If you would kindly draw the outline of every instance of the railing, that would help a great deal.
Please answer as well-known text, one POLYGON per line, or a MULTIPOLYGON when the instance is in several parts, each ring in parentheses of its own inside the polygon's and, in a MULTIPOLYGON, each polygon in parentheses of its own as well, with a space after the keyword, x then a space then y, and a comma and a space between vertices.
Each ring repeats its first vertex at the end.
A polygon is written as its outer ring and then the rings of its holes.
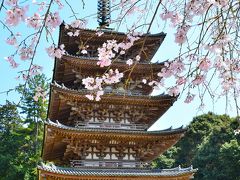
MULTIPOLYGON (((122 89, 112 89, 104 88, 106 89, 102 89, 104 90, 104 94, 112 94, 121 95, 136 96, 140 96, 149 97, 149 94, 147 94, 141 91, 128 90, 122 89)), ((80 89, 77 91, 89 93, 89 90, 87 89, 80 89)))
POLYGON ((116 161, 108 160, 104 161, 88 160, 72 160, 70 161, 71 167, 79 168, 82 167, 94 167, 111 168, 146 168, 150 167, 150 163, 141 162, 133 161, 116 161))
POLYGON ((113 123, 96 123, 98 122, 94 123, 95 122, 88 123, 90 122, 86 123, 78 122, 80 123, 76 123, 76 127, 80 127, 97 128, 113 128, 122 129, 139 130, 143 130, 147 129, 147 125, 137 124, 129 124, 113 123))

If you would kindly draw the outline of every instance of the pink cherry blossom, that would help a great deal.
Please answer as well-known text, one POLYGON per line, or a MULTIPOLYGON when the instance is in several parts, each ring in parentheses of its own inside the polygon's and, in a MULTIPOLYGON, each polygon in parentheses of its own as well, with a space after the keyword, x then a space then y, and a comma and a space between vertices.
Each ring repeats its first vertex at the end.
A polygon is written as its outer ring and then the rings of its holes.
POLYGON ((73 36, 73 32, 68 32, 67 35, 71 37, 73 36))
POLYGON ((182 61, 184 61, 180 58, 176 58, 174 61, 170 62, 165 62, 164 65, 165 67, 160 70, 162 71, 158 73, 158 76, 161 77, 167 78, 173 76, 179 75, 185 70, 185 66, 182 61))
POLYGON ((140 61, 141 58, 140 55, 137 55, 136 57, 136 61, 140 61))
POLYGON ((25 14, 28 9, 28 6, 24 6, 26 7, 15 7, 12 9, 7 10, 6 13, 7 17, 6 18, 6 24, 10 26, 17 26, 20 22, 21 21, 25 21, 25 14))
POLYGON ((46 2, 43 1, 39 3, 34 3, 37 4, 39 6, 38 11, 40 12, 44 10, 47 5, 46 2))
POLYGON ((82 84, 86 86, 84 87, 89 90, 102 90, 102 82, 103 82, 102 78, 96 77, 97 78, 88 77, 82 80, 82 84))
POLYGON ((22 61, 23 60, 31 59, 33 55, 33 49, 30 47, 23 47, 19 50, 19 54, 22 61))
POLYGON ((58 9, 62 9, 64 6, 60 0, 54 0, 58 6, 60 8, 58 9))
POLYGON ((39 101, 37 100, 42 99, 44 102, 46 100, 47 92, 45 92, 43 88, 39 86, 35 88, 35 94, 33 98, 34 101, 39 101))
POLYGON ((123 73, 119 73, 118 69, 114 69, 116 70, 114 72, 111 68, 108 72, 109 73, 105 73, 103 76, 103 81, 107 84, 111 84, 120 82, 121 78, 123 77, 123 73))
POLYGON ((169 88, 168 93, 170 96, 177 96, 179 94, 179 90, 178 86, 174 86, 174 87, 169 88))
POLYGON ((94 100, 94 96, 92 94, 88 94, 84 96, 86 97, 90 100, 94 100))
POLYGON ((170 19, 171 22, 174 27, 178 25, 183 19, 183 18, 178 12, 168 11, 163 13, 159 16, 164 20, 170 19))
POLYGON ((55 48, 53 45, 47 48, 46 49, 47 52, 50 57, 55 58, 55 57, 60 59, 62 56, 63 55, 65 54, 64 46, 62 43, 59 48, 55 48))
POLYGON ((42 72, 43 67, 38 65, 32 65, 29 71, 29 76, 32 76, 40 74, 41 70, 42 72))
POLYGON ((194 85, 199 85, 205 81, 205 76, 201 75, 197 75, 193 81, 192 82, 193 85, 196 86, 194 85))
POLYGON ((95 99, 96 101, 100 101, 101 99, 101 97, 104 93, 104 91, 100 90, 102 91, 97 91, 95 99))
POLYGON ((146 79, 142 79, 142 83, 145 84, 147 83, 147 80, 146 79))
POLYGON ((176 85, 181 85, 186 83, 186 79, 183 77, 178 77, 176 83, 178 84, 176 85))
POLYGON ((4 2, 6 3, 6 4, 10 6, 16 6, 18 2, 18 0, 8 0, 4 2))
POLYGON ((187 40, 187 33, 189 29, 189 26, 183 26, 179 28, 178 28, 176 33, 175 34, 175 41, 176 43, 181 45, 182 44, 187 40))
POLYGON ((87 50, 84 49, 82 50, 81 51, 82 54, 87 54, 87 50))
POLYGON ((126 62, 127 65, 131 66, 133 64, 133 60, 132 59, 128 59, 126 62))
POLYGON ((46 20, 46 26, 52 30, 59 26, 61 23, 61 19, 58 12, 53 12, 55 13, 49 13, 46 20))
POLYGON ((194 94, 188 93, 188 94, 184 102, 187 103, 191 103, 193 100, 195 96, 194 94))
POLYGON ((77 28, 84 29, 86 25, 86 21, 78 19, 79 20, 73 20, 75 21, 71 22, 70 26, 73 28, 77 28))
POLYGON ((10 56, 8 57, 3 58, 8 62, 9 62, 12 68, 17 68, 19 66, 18 62, 17 64, 13 58, 13 56, 10 56))
POLYGON ((102 31, 98 31, 97 30, 96 35, 100 37, 101 36, 105 33, 102 31))
POLYGON ((11 36, 6 39, 6 43, 10 45, 16 45, 17 44, 17 40, 15 36, 11 36))
POLYGON ((199 66, 198 66, 200 70, 205 71, 205 72, 209 70, 211 66, 211 62, 210 59, 206 58, 204 58, 200 60, 200 62, 199 66))
POLYGON ((40 26, 41 28, 42 22, 41 16, 37 13, 33 13, 35 14, 31 17, 28 17, 26 20, 27 23, 29 27, 31 27, 35 29, 38 29, 40 26))
POLYGON ((76 30, 73 35, 74 36, 79 36, 80 32, 80 30, 76 30))

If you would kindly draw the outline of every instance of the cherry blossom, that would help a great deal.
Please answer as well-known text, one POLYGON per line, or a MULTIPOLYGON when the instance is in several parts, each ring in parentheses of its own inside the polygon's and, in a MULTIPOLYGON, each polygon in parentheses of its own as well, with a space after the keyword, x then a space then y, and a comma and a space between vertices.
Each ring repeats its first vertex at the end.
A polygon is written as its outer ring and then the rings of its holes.
POLYGON ((42 87, 39 86, 35 88, 35 94, 33 98, 33 100, 37 102, 40 98, 41 99, 44 101, 46 100, 47 92, 45 91, 44 90, 42 87))
POLYGON ((191 103, 193 100, 195 96, 194 94, 188 93, 188 94, 184 102, 187 103, 191 103))
MULTIPOLYGON (((100 60, 96 63, 101 67, 110 66, 112 62, 112 59, 115 58, 117 53, 121 54, 119 55, 125 54, 125 51, 131 47, 132 47, 135 41, 139 39, 139 37, 135 37, 131 35, 127 35, 127 40, 124 42, 117 43, 117 41, 115 40, 107 40, 107 42, 103 44, 101 48, 98 48, 98 60, 100 60)), ((140 60, 140 56, 139 55, 135 58, 140 60)))
POLYGON ((83 28, 84 29, 86 25, 86 21, 84 21, 79 19, 74 21, 69 25, 73 28, 83 28))
POLYGON ((12 9, 7 10, 6 13, 6 24, 8 24, 10 26, 17 26, 21 21, 25 21, 25 16, 26 16, 25 14, 28 9, 28 6, 24 6, 26 7, 15 7, 12 9))
POLYGON ((82 80, 82 84, 86 86, 84 87, 89 90, 102 90, 102 85, 103 79, 98 77, 94 78, 90 77, 88 77, 82 80))
POLYGON ((31 59, 33 55, 33 49, 30 47, 23 47, 19 50, 19 54, 22 61, 23 60, 31 59))
POLYGON ((101 97, 104 93, 104 91, 97 91, 95 99, 96 101, 100 101, 101 99, 101 97))
POLYGON ((16 6, 18 2, 18 0, 8 0, 4 2, 6 3, 6 4, 10 6, 16 6))
POLYGON ((32 65, 30 68, 29 72, 29 76, 32 76, 40 74, 41 70, 42 72, 43 67, 38 65, 32 65))
POLYGON ((120 82, 120 80, 123 76, 123 73, 119 73, 118 69, 114 69, 116 70, 114 72, 111 68, 109 71, 109 72, 104 74, 103 77, 103 81, 107 84, 112 84, 120 82))
POLYGON ((211 62, 210 59, 206 58, 202 58, 204 59, 201 59, 199 66, 198 66, 200 70, 204 71, 208 71, 209 70, 211 66, 211 62))
POLYGON ((140 61, 141 58, 140 55, 137 55, 136 57, 136 61, 140 61))
POLYGON ((183 19, 183 18, 179 13, 175 11, 176 12, 170 11, 168 11, 163 13, 159 16, 164 20, 170 19, 171 22, 174 27, 178 25, 183 19))
POLYGON ((87 50, 84 49, 82 50, 81 51, 82 54, 87 54, 87 50))
POLYGON ((94 100, 94 96, 92 94, 88 94, 86 95, 85 95, 88 99, 93 101, 94 100))
POLYGON ((171 96, 177 96, 179 94, 179 90, 178 86, 174 86, 174 87, 169 88, 168 94, 171 96))
POLYGON ((99 38, 101 36, 105 33, 102 31, 97 31, 96 34, 99 38))
POLYGON ((126 62, 127 65, 131 66, 133 64, 133 60, 132 59, 128 59, 126 62))
POLYGON ((204 82, 205 78, 205 76, 201 75, 197 75, 193 81, 192 82, 193 85, 199 85, 204 82))
POLYGON ((53 12, 55 13, 49 13, 46 20, 46 26, 50 28, 52 30, 53 30, 58 27, 61 23, 62 22, 58 12, 53 12))
POLYGON ((26 20, 27 23, 29 27, 31 27, 35 29, 39 29, 37 28, 41 27, 42 23, 41 16, 37 13, 33 13, 35 14, 31 17, 28 17, 26 20))
POLYGON ((6 39, 6 43, 10 45, 16 45, 17 44, 17 40, 15 36, 11 35, 13 36, 11 36, 6 39))
POLYGON ((176 33, 175 34, 175 42, 181 45, 182 44, 187 40, 187 33, 189 29, 189 26, 183 26, 178 28, 176 33))
POLYGON ((147 80, 146 79, 142 79, 142 83, 145 84, 147 83, 147 80))
POLYGON ((55 48, 54 45, 51 46, 47 48, 46 49, 47 52, 50 57, 55 58, 55 57, 60 59, 65 53, 64 47, 65 47, 62 43, 59 48, 55 48))
POLYGON ((3 58, 8 62, 9 62, 12 68, 16 68, 20 65, 17 63, 16 63, 12 56, 7 57, 3 58))

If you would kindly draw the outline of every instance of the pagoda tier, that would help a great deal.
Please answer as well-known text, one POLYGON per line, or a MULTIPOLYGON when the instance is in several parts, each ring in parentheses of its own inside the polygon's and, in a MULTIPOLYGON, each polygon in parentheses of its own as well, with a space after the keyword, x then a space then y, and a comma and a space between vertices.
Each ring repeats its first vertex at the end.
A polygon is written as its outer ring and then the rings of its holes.
POLYGON ((183 135, 186 129, 181 128, 156 131, 128 130, 130 129, 102 128, 78 127, 79 128, 67 126, 49 121, 45 126, 45 141, 43 153, 43 160, 53 161, 57 165, 71 165, 74 167, 99 167, 104 168, 109 167, 114 168, 123 167, 134 168, 147 166, 144 162, 148 163, 157 157, 177 142, 183 135))
MULTIPOLYGON (((66 28, 66 25, 62 24, 60 27, 60 35, 59 44, 64 44, 65 48, 68 53, 73 55, 80 54, 81 48, 89 46, 86 50, 88 52, 86 56, 93 57, 98 57, 98 48, 102 46, 107 40, 115 40, 119 43, 127 41, 127 35, 124 33, 114 31, 107 29, 102 29, 99 31, 104 33, 100 36, 94 31, 96 30, 71 28, 72 27, 67 25, 68 28, 66 28), (70 32, 75 33, 77 30, 80 36, 69 36, 68 33, 70 32)), ((126 51, 125 55, 119 55, 120 59, 126 60, 130 58, 135 58, 138 54, 141 54, 141 61, 150 61, 162 43, 166 35, 165 33, 159 33, 157 34, 146 34, 139 36, 140 39, 136 41, 132 47, 126 51), (140 49, 144 51, 140 53, 140 49)))
POLYGON ((146 127, 142 129, 145 129, 149 127, 160 117, 167 111, 177 98, 168 95, 148 96, 129 94, 118 92, 108 94, 107 92, 102 96, 100 101, 92 101, 88 99, 85 95, 89 93, 89 91, 83 90, 74 90, 61 86, 57 84, 53 84, 51 88, 52 90, 51 95, 51 99, 49 107, 49 112, 48 117, 52 120, 58 120, 60 123, 71 126, 77 126, 78 124, 93 123, 117 123, 125 125, 141 125, 146 127))
POLYGON ((48 179, 49 180, 71 180, 75 179, 82 180, 137 180, 135 179, 142 180, 188 180, 193 177, 193 175, 197 170, 192 168, 192 167, 187 168, 183 168, 179 167, 170 169, 144 169, 146 170, 138 169, 104 169, 106 170, 100 169, 79 169, 67 168, 49 165, 43 164, 37 167, 40 171, 40 175, 39 179, 42 180, 48 179))
MULTIPOLYGON (((96 57, 91 58, 85 57, 80 57, 65 55, 56 64, 54 76, 54 80, 60 83, 64 83, 66 86, 77 89, 84 87, 81 83, 83 78, 90 77, 95 77, 99 75, 103 75, 109 68, 109 67, 100 68, 97 64, 98 60, 96 57)), ((121 82, 126 82, 127 79, 131 79, 127 83, 129 84, 119 83, 115 85, 114 89, 119 89, 126 90, 131 89, 131 91, 137 92, 141 94, 146 94, 146 95, 151 93, 153 88, 150 86, 142 82, 142 79, 147 79, 149 80, 158 78, 157 74, 159 73, 164 66, 164 63, 157 63, 153 64, 147 63, 138 63, 132 66, 127 65, 125 62, 119 60, 115 60, 110 67, 113 70, 117 69, 121 72, 125 72, 121 82)))

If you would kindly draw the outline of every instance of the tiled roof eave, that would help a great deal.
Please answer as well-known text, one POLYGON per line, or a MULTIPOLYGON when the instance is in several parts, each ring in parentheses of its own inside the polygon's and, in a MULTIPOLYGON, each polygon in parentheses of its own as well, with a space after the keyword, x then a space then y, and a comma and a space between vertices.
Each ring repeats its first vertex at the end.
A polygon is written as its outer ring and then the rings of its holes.
MULTIPOLYGON (((94 30, 95 29, 83 28, 73 28, 70 26, 69 25, 69 29, 65 29, 64 24, 65 26, 64 22, 61 26, 61 30, 62 32, 72 30, 76 30, 76 29, 81 31, 81 33, 88 34, 93 34, 95 35, 97 31, 96 29, 94 30)), ((99 30, 105 33, 100 37, 102 38, 106 37, 110 35, 125 36, 128 34, 124 32, 115 31, 111 29, 101 29, 99 30)), ((159 37, 164 38, 166 35, 166 33, 162 32, 158 33, 151 34, 151 33, 141 35, 140 37, 144 37, 143 38, 147 36, 147 37, 152 38, 161 38, 159 37)))
POLYGON ((174 129, 170 129, 154 131, 149 131, 141 130, 143 131, 137 130, 129 130, 119 129, 97 128, 79 127, 72 127, 61 124, 58 122, 56 123, 49 120, 46 122, 45 123, 46 125, 51 127, 69 131, 77 132, 102 133, 114 133, 114 134, 118 133, 123 135, 126 134, 144 135, 157 136, 166 135, 183 134, 186 130, 187 129, 182 127, 174 129))
POLYGON ((119 169, 115 170, 111 169, 102 170, 90 169, 70 168, 64 168, 55 166, 51 166, 43 164, 39 166, 38 165, 38 170, 58 174, 74 176, 106 176, 115 177, 113 176, 124 177, 130 176, 137 177, 174 177, 188 175, 190 176, 194 174, 197 170, 198 169, 193 169, 192 167, 186 168, 177 168, 162 170, 158 169, 146 170, 140 170, 136 169, 132 170, 126 169, 119 169))
MULTIPOLYGON (((165 94, 161 94, 156 96, 142 95, 131 95, 119 94, 115 94, 110 98, 118 97, 123 98, 134 99, 145 100, 143 99, 150 100, 171 100, 173 102, 177 100, 177 97, 175 97, 165 94)), ((56 82, 55 82, 51 84, 51 87, 55 90, 56 90, 60 92, 69 93, 77 95, 85 95, 89 93, 91 93, 92 92, 84 89, 82 90, 76 90, 68 88, 63 85, 61 85, 56 82)), ((102 98, 107 98, 108 95, 104 96, 103 94, 102 98)))

